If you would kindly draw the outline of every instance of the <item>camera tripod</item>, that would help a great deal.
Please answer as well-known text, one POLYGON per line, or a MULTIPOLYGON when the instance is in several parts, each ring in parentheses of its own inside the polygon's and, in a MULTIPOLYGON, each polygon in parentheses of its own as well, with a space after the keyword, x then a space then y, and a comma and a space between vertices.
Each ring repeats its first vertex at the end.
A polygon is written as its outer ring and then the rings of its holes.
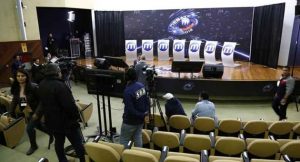
POLYGON ((148 80, 148 84, 149 90, 147 92, 148 97, 151 102, 149 113, 150 115, 149 128, 147 126, 147 130, 148 129, 154 130, 153 129, 155 126, 155 119, 156 107, 159 111, 160 117, 163 122, 164 128, 161 130, 167 130, 167 125, 162 111, 161 108, 157 95, 156 91, 155 86, 154 78, 153 77, 152 80, 148 80), (152 112, 151 110, 152 107, 152 112))

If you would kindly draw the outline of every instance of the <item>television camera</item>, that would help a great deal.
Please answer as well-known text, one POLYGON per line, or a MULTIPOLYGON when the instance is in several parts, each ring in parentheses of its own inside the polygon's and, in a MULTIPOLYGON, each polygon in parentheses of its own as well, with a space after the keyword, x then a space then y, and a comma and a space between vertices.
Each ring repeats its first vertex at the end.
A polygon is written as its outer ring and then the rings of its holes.
POLYGON ((145 65, 142 70, 144 72, 142 73, 146 75, 146 80, 148 83, 149 88, 153 88, 154 85, 155 87, 154 82, 154 77, 157 76, 157 72, 156 72, 154 64, 152 67, 150 67, 147 65, 145 65))

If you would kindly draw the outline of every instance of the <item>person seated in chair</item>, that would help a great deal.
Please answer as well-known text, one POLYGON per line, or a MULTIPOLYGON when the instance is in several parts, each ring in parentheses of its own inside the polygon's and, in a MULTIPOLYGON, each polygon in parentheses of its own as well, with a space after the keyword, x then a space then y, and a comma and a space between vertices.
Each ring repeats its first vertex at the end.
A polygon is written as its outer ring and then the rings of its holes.
POLYGON ((215 113, 215 106, 213 102, 209 101, 209 96, 207 92, 203 91, 202 91, 199 96, 199 100, 196 104, 194 109, 192 110, 191 123, 194 123, 194 120, 198 117, 209 117, 213 119, 214 119, 216 125, 218 122, 218 120, 215 113))
POLYGON ((186 117, 186 114, 180 101, 175 97, 174 96, 174 95, 170 93, 167 93, 162 97, 167 100, 165 106, 165 112, 168 119, 173 115, 185 115, 186 117))

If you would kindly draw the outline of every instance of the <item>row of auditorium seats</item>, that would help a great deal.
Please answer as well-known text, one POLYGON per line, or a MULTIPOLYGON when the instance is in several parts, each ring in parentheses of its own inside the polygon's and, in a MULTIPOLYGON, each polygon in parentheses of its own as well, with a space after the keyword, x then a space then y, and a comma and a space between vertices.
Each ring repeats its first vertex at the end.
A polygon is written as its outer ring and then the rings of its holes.
POLYGON ((268 135, 272 135, 276 138, 291 138, 295 139, 300 136, 300 122, 282 121, 269 121, 259 120, 245 121, 243 122, 239 119, 224 119, 220 120, 217 125, 213 118, 205 117, 197 117, 193 124, 192 124, 187 116, 181 115, 175 115, 171 116, 167 123, 168 123, 166 128, 159 114, 154 114, 154 126, 161 130, 166 130, 172 132, 179 132, 183 129, 190 133, 199 134, 208 134, 213 131, 218 136, 233 136, 237 137, 239 134, 243 134, 245 138, 268 138, 268 135))
POLYGON ((214 133, 212 132, 208 135, 193 134, 185 133, 185 130, 182 130, 180 134, 175 132, 155 131, 153 133, 149 130, 143 129, 143 147, 151 148, 152 149, 161 150, 164 146, 168 146, 170 150, 178 152, 200 154, 202 150, 207 150, 209 153, 209 155, 223 155, 231 157, 235 156, 239 157, 243 151, 247 150, 253 157, 269 158, 273 158, 278 159, 279 153, 283 154, 287 154, 293 158, 300 158, 300 140, 292 139, 276 139, 276 141, 272 135, 270 139, 249 138, 245 139, 241 133, 238 137, 214 136, 214 133))
MULTIPOLYGON (((130 143, 125 147, 119 144, 100 141, 88 142, 85 144, 86 154, 87 152, 86 161, 101 162, 160 162, 223 162, 243 162, 241 161, 248 162, 257 162, 264 161, 268 158, 268 162, 275 162, 292 161, 299 160, 299 153, 297 153, 298 150, 294 151, 299 147, 299 140, 296 147, 292 147, 293 151, 292 153, 286 152, 281 152, 278 157, 274 158, 269 157, 269 150, 273 151, 275 149, 269 149, 268 146, 261 147, 262 144, 275 142, 278 145, 277 141, 270 140, 266 141, 268 139, 258 139, 253 141, 249 144, 249 148, 253 146, 253 151, 251 148, 247 151, 243 150, 239 152, 239 156, 236 157, 220 155, 209 155, 206 150, 201 150, 200 154, 196 154, 177 152, 170 151, 168 146, 164 146, 159 150, 155 150, 146 148, 142 148, 132 147, 130 143), (259 156, 254 156, 256 155, 254 150, 258 150, 260 152, 259 156), (296 159, 293 153, 298 154, 296 159), (290 153, 291 157, 288 155, 290 153)), ((233 153, 236 149, 235 145, 231 146, 230 147, 227 142, 227 147, 223 149, 229 153, 233 153)), ((288 143, 282 146, 283 147, 290 144, 288 143)), ((232 137, 223 137, 226 138, 234 138, 232 137)))

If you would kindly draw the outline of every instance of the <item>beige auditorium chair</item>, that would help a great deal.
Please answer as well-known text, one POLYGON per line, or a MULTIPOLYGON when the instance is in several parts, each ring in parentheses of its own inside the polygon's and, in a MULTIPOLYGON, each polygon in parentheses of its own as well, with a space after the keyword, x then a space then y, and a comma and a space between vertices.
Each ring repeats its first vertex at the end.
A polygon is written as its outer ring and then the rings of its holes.
POLYGON ((186 132, 190 132, 190 129, 191 125, 190 121, 188 117, 184 115, 172 115, 169 119, 168 124, 171 132, 175 132, 180 133, 182 129, 186 130, 186 132))
POLYGON ((219 121, 219 125, 217 131, 218 129, 216 136, 231 136, 238 137, 238 136, 240 133, 241 127, 242 129, 242 124, 240 120, 234 119, 224 119, 219 121))
POLYGON ((159 131, 152 133, 152 140, 154 147, 154 149, 159 150, 160 150, 164 147, 162 146, 168 146, 170 150, 175 151, 179 151, 180 144, 179 137, 180 136, 179 133, 169 132, 159 131))
POLYGON ((193 133, 196 134, 207 134, 207 135, 211 132, 215 132, 215 123, 214 119, 213 119, 209 117, 197 117, 194 122, 193 127, 193 133))
POLYGON ((186 134, 183 143, 183 152, 187 153, 191 153, 200 154, 202 150, 204 150, 211 151, 212 143, 210 137, 208 135, 190 134, 186 134))
POLYGON ((23 136, 25 131, 25 119, 23 118, 19 118, 14 120, 10 122, 7 117, 2 115, 0 118, 0 144, 4 145, 10 148, 14 148, 19 142, 23 136))
POLYGON ((87 161, 93 160, 95 162, 120 162, 121 156, 124 149, 124 146, 119 144, 104 142, 87 142, 84 146, 87 154, 87 158, 86 156, 87 161))
POLYGON ((246 123, 243 127, 243 132, 244 138, 265 138, 267 133, 268 127, 268 125, 266 121, 260 120, 254 120, 250 121, 246 122, 246 123))
POLYGON ((291 122, 287 121, 276 121, 272 123, 268 128, 268 135, 272 135, 275 139, 281 139, 286 138, 287 140, 290 136, 290 132, 291 133, 294 126, 295 125, 291 122))
POLYGON ((79 110, 82 122, 86 125, 84 126, 88 126, 88 122, 91 117, 93 110, 93 103, 85 104, 78 101, 76 103, 78 110, 79 110))
POLYGON ((247 151, 250 159, 254 158, 257 159, 278 159, 278 157, 276 156, 279 152, 280 148, 279 142, 274 140, 268 139, 246 139, 247 147, 247 151))

